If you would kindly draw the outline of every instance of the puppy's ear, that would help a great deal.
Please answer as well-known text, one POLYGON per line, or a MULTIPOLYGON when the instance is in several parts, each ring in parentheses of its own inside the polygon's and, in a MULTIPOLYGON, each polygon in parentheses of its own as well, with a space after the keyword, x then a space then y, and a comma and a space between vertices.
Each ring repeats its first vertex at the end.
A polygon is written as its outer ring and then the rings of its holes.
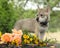
POLYGON ((38 4, 37 7, 39 9, 40 9, 38 4))
POLYGON ((45 7, 45 12, 48 13, 50 13, 51 9, 49 5, 47 5, 46 9, 45 7))
POLYGON ((38 4, 37 7, 37 12, 40 12, 40 8, 38 4))

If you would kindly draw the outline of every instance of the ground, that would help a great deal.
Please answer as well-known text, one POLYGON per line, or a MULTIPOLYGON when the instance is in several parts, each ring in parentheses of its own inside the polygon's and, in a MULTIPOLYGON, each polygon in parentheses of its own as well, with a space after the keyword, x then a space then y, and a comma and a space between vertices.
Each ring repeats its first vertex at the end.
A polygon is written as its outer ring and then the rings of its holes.
POLYGON ((45 34, 44 38, 48 37, 47 38, 49 39, 50 38, 56 38, 57 42, 60 43, 60 32, 55 32, 53 33, 49 32, 45 34))
POLYGON ((45 34, 44 39, 47 37, 48 39, 51 38, 56 38, 57 41, 56 48, 60 48, 60 32, 55 32, 53 33, 49 32, 45 34))

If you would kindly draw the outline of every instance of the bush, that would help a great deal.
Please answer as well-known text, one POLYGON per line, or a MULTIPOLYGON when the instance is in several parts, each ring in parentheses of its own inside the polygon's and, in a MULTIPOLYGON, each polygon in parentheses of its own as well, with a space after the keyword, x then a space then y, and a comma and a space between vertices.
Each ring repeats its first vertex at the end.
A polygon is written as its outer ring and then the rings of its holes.
POLYGON ((8 4, 8 0, 3 0, 5 1, 0 0, 0 31, 4 32, 2 33, 7 32, 11 32, 11 30, 14 26, 15 22, 19 19, 26 18, 33 18, 35 15, 35 11, 29 10, 25 11, 27 10, 25 10, 21 7, 15 7, 14 9, 13 5, 14 6, 12 2, 8 4))
POLYGON ((60 11, 52 11, 52 15, 51 13, 50 18, 51 16, 50 20, 49 31, 54 32, 56 32, 58 28, 59 30, 60 28, 60 11))
POLYGON ((13 7, 12 3, 9 3, 8 5, 8 0, 3 0, 5 1, 0 0, 0 31, 5 32, 11 32, 11 28, 12 29, 14 24, 18 17, 15 13, 16 13, 16 11, 13 7))

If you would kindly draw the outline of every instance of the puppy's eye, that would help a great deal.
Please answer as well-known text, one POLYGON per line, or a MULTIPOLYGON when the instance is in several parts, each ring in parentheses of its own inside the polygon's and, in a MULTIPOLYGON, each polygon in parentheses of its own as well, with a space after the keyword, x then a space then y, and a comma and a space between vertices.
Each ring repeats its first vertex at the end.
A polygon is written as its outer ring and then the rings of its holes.
POLYGON ((40 16, 43 16, 43 14, 40 14, 40 16))

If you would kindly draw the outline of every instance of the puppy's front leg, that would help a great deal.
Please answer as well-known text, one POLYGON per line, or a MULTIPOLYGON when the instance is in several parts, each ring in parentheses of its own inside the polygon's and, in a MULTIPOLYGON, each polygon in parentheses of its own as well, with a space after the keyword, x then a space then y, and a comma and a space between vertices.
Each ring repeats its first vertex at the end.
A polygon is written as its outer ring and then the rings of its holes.
POLYGON ((44 38, 45 32, 40 32, 40 39, 43 40, 44 38))
POLYGON ((39 31, 37 35, 39 40, 42 39, 40 37, 40 33, 39 31))

